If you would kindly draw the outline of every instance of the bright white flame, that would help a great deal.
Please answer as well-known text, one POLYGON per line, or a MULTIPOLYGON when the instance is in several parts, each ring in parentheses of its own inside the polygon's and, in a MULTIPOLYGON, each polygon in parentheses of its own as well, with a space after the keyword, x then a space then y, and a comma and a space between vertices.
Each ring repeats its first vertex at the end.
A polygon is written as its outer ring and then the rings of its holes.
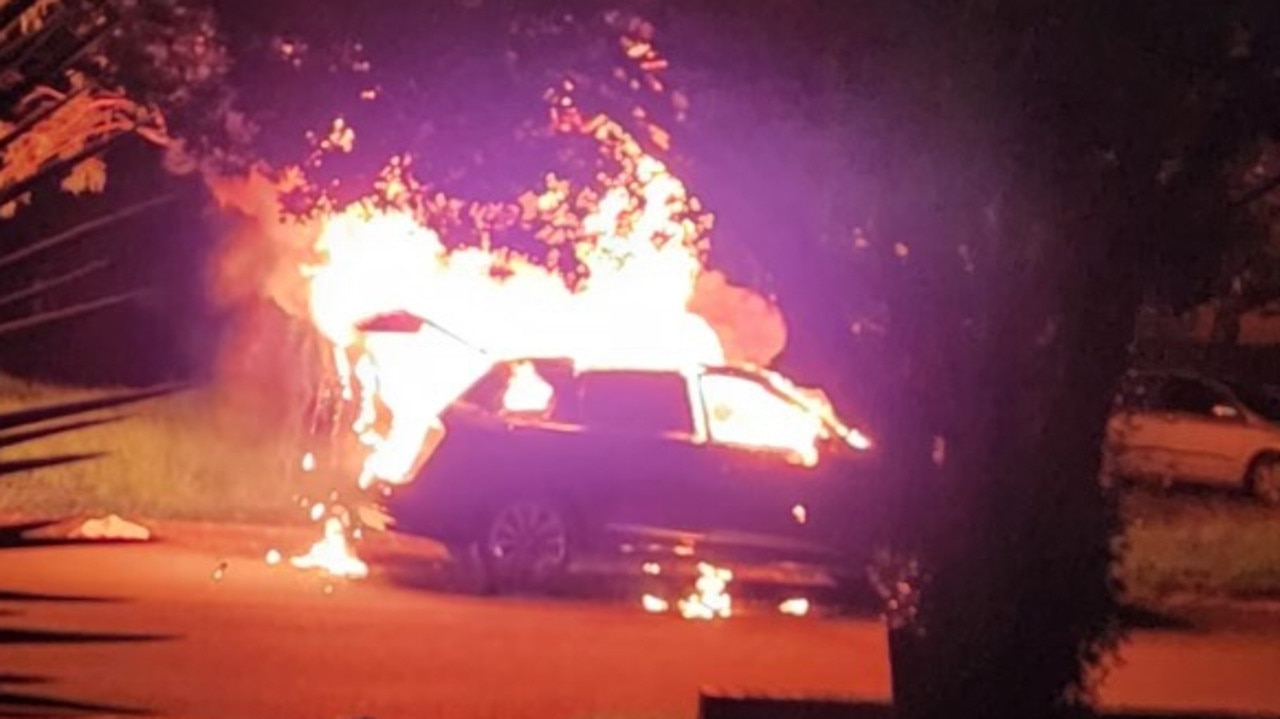
POLYGON ((533 365, 527 362, 519 362, 514 365, 503 398, 503 407, 508 411, 516 413, 529 412, 544 412, 549 408, 554 394, 553 387, 541 377, 533 365))
POLYGON ((270 566, 274 566, 278 564, 282 561, 282 556, 281 552, 274 548, 267 551, 265 558, 266 563, 270 566))
POLYGON ((808 512, 807 507, 803 504, 795 504, 792 509, 792 516, 797 523, 802 525, 807 524, 808 516, 808 512))
POLYGON ((644 594, 642 598, 642 605, 645 611, 652 613, 662 613, 668 611, 670 607, 670 603, 666 600, 651 594, 644 594))
POLYGON ((645 562, 642 566, 642 570, 644 574, 652 576, 660 575, 661 571, 661 566, 656 562, 645 562))
POLYGON ((764 447, 785 451, 807 466, 816 465, 819 459, 818 442, 826 430, 821 417, 816 413, 775 394, 761 384, 740 377, 720 375, 708 375, 702 378, 701 386, 707 406, 711 436, 719 442, 754 447, 764 447))
POLYGON ((347 541, 342 523, 337 517, 329 517, 324 526, 324 537, 313 545, 307 554, 291 558, 290 563, 299 569, 321 569, 334 576, 353 578, 365 578, 368 573, 368 566, 354 554, 347 541))
POLYGON ((873 445, 871 439, 857 429, 850 429, 847 433, 845 437, 848 444, 855 449, 862 451, 870 450, 873 445))
POLYGON ((810 601, 806 598, 791 598, 780 603, 778 607, 779 612, 787 615, 801 617, 805 616, 810 612, 811 606, 810 601))
POLYGON ((319 521, 324 515, 327 507, 322 503, 317 503, 311 507, 309 514, 312 521, 319 521))
POLYGON ((734 576, 730 570, 712 565, 701 561, 698 565, 699 577, 695 584, 695 591, 678 602, 678 608, 683 618, 708 620, 718 618, 729 618, 732 614, 732 599, 727 590, 728 585, 734 576))
POLYGON ((312 472, 316 466, 316 462, 314 454, 310 452, 308 452, 303 455, 301 462, 301 467, 304 472, 312 472))

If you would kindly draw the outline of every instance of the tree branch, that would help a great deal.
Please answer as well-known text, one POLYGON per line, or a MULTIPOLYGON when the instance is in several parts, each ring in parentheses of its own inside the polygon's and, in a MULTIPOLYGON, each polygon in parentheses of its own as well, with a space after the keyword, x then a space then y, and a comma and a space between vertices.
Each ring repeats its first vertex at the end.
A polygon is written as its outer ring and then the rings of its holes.
POLYGON ((0 336, 32 328, 63 319, 67 319, 119 305, 143 295, 143 291, 133 291, 75 304, 66 307, 40 313, 8 322, 0 323, 0 336))
POLYGON ((37 295, 55 288, 107 267, 109 263, 105 260, 94 260, 64 274, 48 279, 38 280, 26 288, 0 297, 0 307, 37 295))
POLYGON ((4 19, 0 21, 0 38, 4 38, 10 35, 15 28, 20 22, 24 14, 38 3, 40 0, 16 0, 13 2, 7 3, 3 13, 4 19))
POLYGON ((111 225, 155 207, 174 201, 177 195, 169 194, 142 202, 81 224, 28 246, 0 257, 0 268, 3 268, 93 231, 111 225))
POLYGON ((9 132, 0 139, 0 152, 2 152, 18 139, 40 122, 46 119, 80 95, 88 91, 89 85, 84 86, 64 95, 56 101, 52 102, 23 119, 9 132))
POLYGON ((1269 178, 1260 184, 1247 191, 1231 202, 1231 208, 1239 207, 1247 205, 1263 197, 1272 191, 1280 187, 1280 173, 1269 178))

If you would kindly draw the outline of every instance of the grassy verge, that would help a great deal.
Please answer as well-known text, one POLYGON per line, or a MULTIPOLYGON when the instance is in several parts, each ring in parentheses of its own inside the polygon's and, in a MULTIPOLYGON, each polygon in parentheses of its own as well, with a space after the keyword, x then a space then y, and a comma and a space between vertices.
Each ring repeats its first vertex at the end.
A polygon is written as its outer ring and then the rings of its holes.
MULTIPOLYGON (((295 495, 317 492, 316 477, 300 472, 297 445, 283 428, 246 427, 210 390, 195 390, 149 401, 112 414, 121 418, 106 423, 4 449, 6 460, 101 451, 106 455, 96 459, 0 477, 0 514, 40 517, 85 513, 116 512, 126 516, 247 521, 294 521, 300 517, 295 495)), ((98 396, 104 392, 44 386, 0 376, 0 412, 98 396)))
POLYGON ((1165 494, 1146 489, 1128 491, 1121 505, 1126 522, 1127 549, 1121 571, 1132 597, 1142 600, 1158 600, 1175 594, 1243 599, 1261 598, 1280 599, 1280 510, 1259 505, 1245 497, 1219 492, 1176 490, 1165 494))

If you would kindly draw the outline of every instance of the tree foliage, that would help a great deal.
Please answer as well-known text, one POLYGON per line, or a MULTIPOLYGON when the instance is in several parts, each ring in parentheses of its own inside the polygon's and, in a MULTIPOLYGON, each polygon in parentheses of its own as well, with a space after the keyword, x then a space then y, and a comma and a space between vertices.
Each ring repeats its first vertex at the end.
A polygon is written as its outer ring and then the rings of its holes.
POLYGON ((7 0, 0 4, 0 216, 11 217, 20 205, 30 202, 32 189, 44 175, 62 175, 61 188, 73 194, 102 191, 107 180, 103 153, 121 138, 133 135, 167 149, 178 166, 190 164, 191 151, 212 151, 244 128, 236 127, 225 88, 219 83, 229 64, 209 10, 183 0, 7 0))
POLYGON ((1273 131, 1278 64, 1273 18, 1247 2, 1210 7, 972 2, 910 11, 884 6, 836 51, 863 74, 850 84, 860 110, 882 113, 879 133, 860 142, 880 147, 878 198, 847 220, 870 238, 850 266, 857 277, 871 278, 888 306, 887 341, 897 365, 895 395, 907 412, 895 437, 918 494, 903 513, 902 544, 921 556, 926 580, 918 593, 917 634, 897 635, 906 711, 915 716, 1050 716, 1085 711, 1099 669, 1119 638, 1116 614, 1123 593, 1112 568, 1119 531, 1112 499, 1097 480, 1113 385, 1128 365, 1137 307, 1148 296, 1186 303, 1205 292, 1236 229, 1227 169, 1244 147, 1273 131), (878 36, 906 39, 876 45, 878 36))

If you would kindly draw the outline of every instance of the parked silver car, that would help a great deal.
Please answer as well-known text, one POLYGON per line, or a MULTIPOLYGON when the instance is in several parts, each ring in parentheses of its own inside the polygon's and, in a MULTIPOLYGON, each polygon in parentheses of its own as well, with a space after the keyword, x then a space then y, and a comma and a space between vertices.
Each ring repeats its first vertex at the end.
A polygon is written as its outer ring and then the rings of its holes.
POLYGON ((1280 393, 1273 388, 1258 387, 1181 372, 1148 372, 1131 374, 1123 384, 1108 425, 1107 442, 1107 474, 1130 479, 1152 479, 1166 483, 1180 481, 1244 489, 1266 504, 1280 504, 1280 393))

